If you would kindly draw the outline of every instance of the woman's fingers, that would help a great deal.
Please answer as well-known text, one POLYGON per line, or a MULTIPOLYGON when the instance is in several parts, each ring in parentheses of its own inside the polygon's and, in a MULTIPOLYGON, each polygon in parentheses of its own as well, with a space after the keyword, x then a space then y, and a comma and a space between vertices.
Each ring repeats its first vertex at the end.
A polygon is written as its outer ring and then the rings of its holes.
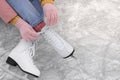
POLYGON ((53 4, 48 3, 43 6, 44 13, 47 19, 47 25, 50 26, 56 24, 58 20, 58 14, 57 10, 53 4))
POLYGON ((40 35, 36 32, 35 31, 32 27, 26 27, 26 29, 21 29, 21 35, 23 39, 28 40, 34 40, 38 38, 39 36, 40 35))

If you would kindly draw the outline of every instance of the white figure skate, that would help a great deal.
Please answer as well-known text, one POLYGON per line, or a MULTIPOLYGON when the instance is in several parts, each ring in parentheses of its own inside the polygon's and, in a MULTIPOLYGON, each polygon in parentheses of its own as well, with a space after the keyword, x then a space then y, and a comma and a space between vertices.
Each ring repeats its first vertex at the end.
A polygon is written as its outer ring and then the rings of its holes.
POLYGON ((20 41, 16 47, 12 50, 8 57, 7 61, 5 61, 9 64, 13 66, 17 66, 18 65, 22 71, 23 71, 32 75, 36 77, 39 77, 40 76, 40 72, 38 68, 34 65, 32 57, 34 56, 35 52, 35 44, 31 41, 27 41, 22 39, 21 41, 20 39, 20 41))
POLYGON ((51 44, 56 51, 64 58, 69 58, 67 57, 73 56, 74 50, 74 48, 68 43, 63 39, 54 31, 48 27, 46 25, 43 29, 42 27, 41 33, 42 37, 50 44, 51 44))

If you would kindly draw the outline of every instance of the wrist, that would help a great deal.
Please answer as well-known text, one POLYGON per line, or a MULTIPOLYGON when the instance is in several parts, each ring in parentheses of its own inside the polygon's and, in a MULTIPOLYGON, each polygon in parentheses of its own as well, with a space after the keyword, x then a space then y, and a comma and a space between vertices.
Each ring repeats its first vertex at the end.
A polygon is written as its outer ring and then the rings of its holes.
POLYGON ((22 25, 26 24, 24 20, 19 17, 14 25, 19 29, 24 28, 22 27, 26 27, 22 25))
POLYGON ((48 3, 53 4, 54 4, 54 0, 41 0, 41 5, 43 6, 48 3))
POLYGON ((19 19, 21 18, 18 16, 16 16, 9 22, 14 25, 18 20, 19 19))

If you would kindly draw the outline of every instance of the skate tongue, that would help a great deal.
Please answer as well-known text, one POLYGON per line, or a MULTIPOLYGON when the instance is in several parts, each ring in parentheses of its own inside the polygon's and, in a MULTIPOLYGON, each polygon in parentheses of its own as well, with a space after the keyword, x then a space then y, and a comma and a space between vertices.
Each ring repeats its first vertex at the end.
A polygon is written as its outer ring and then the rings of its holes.
POLYGON ((28 41, 23 39, 21 39, 20 43, 22 43, 22 45, 27 46, 31 46, 32 45, 32 41, 28 41))
POLYGON ((50 27, 46 26, 42 28, 40 34, 45 33, 49 28, 50 27))
POLYGON ((29 53, 32 58, 35 54, 34 47, 35 49, 35 44, 34 44, 30 47, 29 48, 30 53, 29 51, 29 53))

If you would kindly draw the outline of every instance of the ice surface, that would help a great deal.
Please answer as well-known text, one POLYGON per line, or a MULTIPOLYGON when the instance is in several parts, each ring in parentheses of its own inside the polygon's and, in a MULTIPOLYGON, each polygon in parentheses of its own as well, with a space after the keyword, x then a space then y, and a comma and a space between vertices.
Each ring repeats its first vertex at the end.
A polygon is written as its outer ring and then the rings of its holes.
POLYGON ((53 27, 62 37, 75 47, 76 51, 74 55, 79 59, 75 60, 70 58, 64 60, 55 52, 53 48, 49 45, 42 39, 40 40, 38 45, 37 46, 36 54, 34 57, 35 64, 40 68, 41 74, 40 78, 35 78, 22 72, 18 67, 12 67, 5 63, 5 61, 12 48, 14 48, 17 43, 19 42, 20 36, 18 31, 14 26, 5 24, 1 19, 0 22, 0 80, 120 80, 120 1, 118 0, 56 0, 55 4, 57 7, 59 11, 59 23, 53 27))

